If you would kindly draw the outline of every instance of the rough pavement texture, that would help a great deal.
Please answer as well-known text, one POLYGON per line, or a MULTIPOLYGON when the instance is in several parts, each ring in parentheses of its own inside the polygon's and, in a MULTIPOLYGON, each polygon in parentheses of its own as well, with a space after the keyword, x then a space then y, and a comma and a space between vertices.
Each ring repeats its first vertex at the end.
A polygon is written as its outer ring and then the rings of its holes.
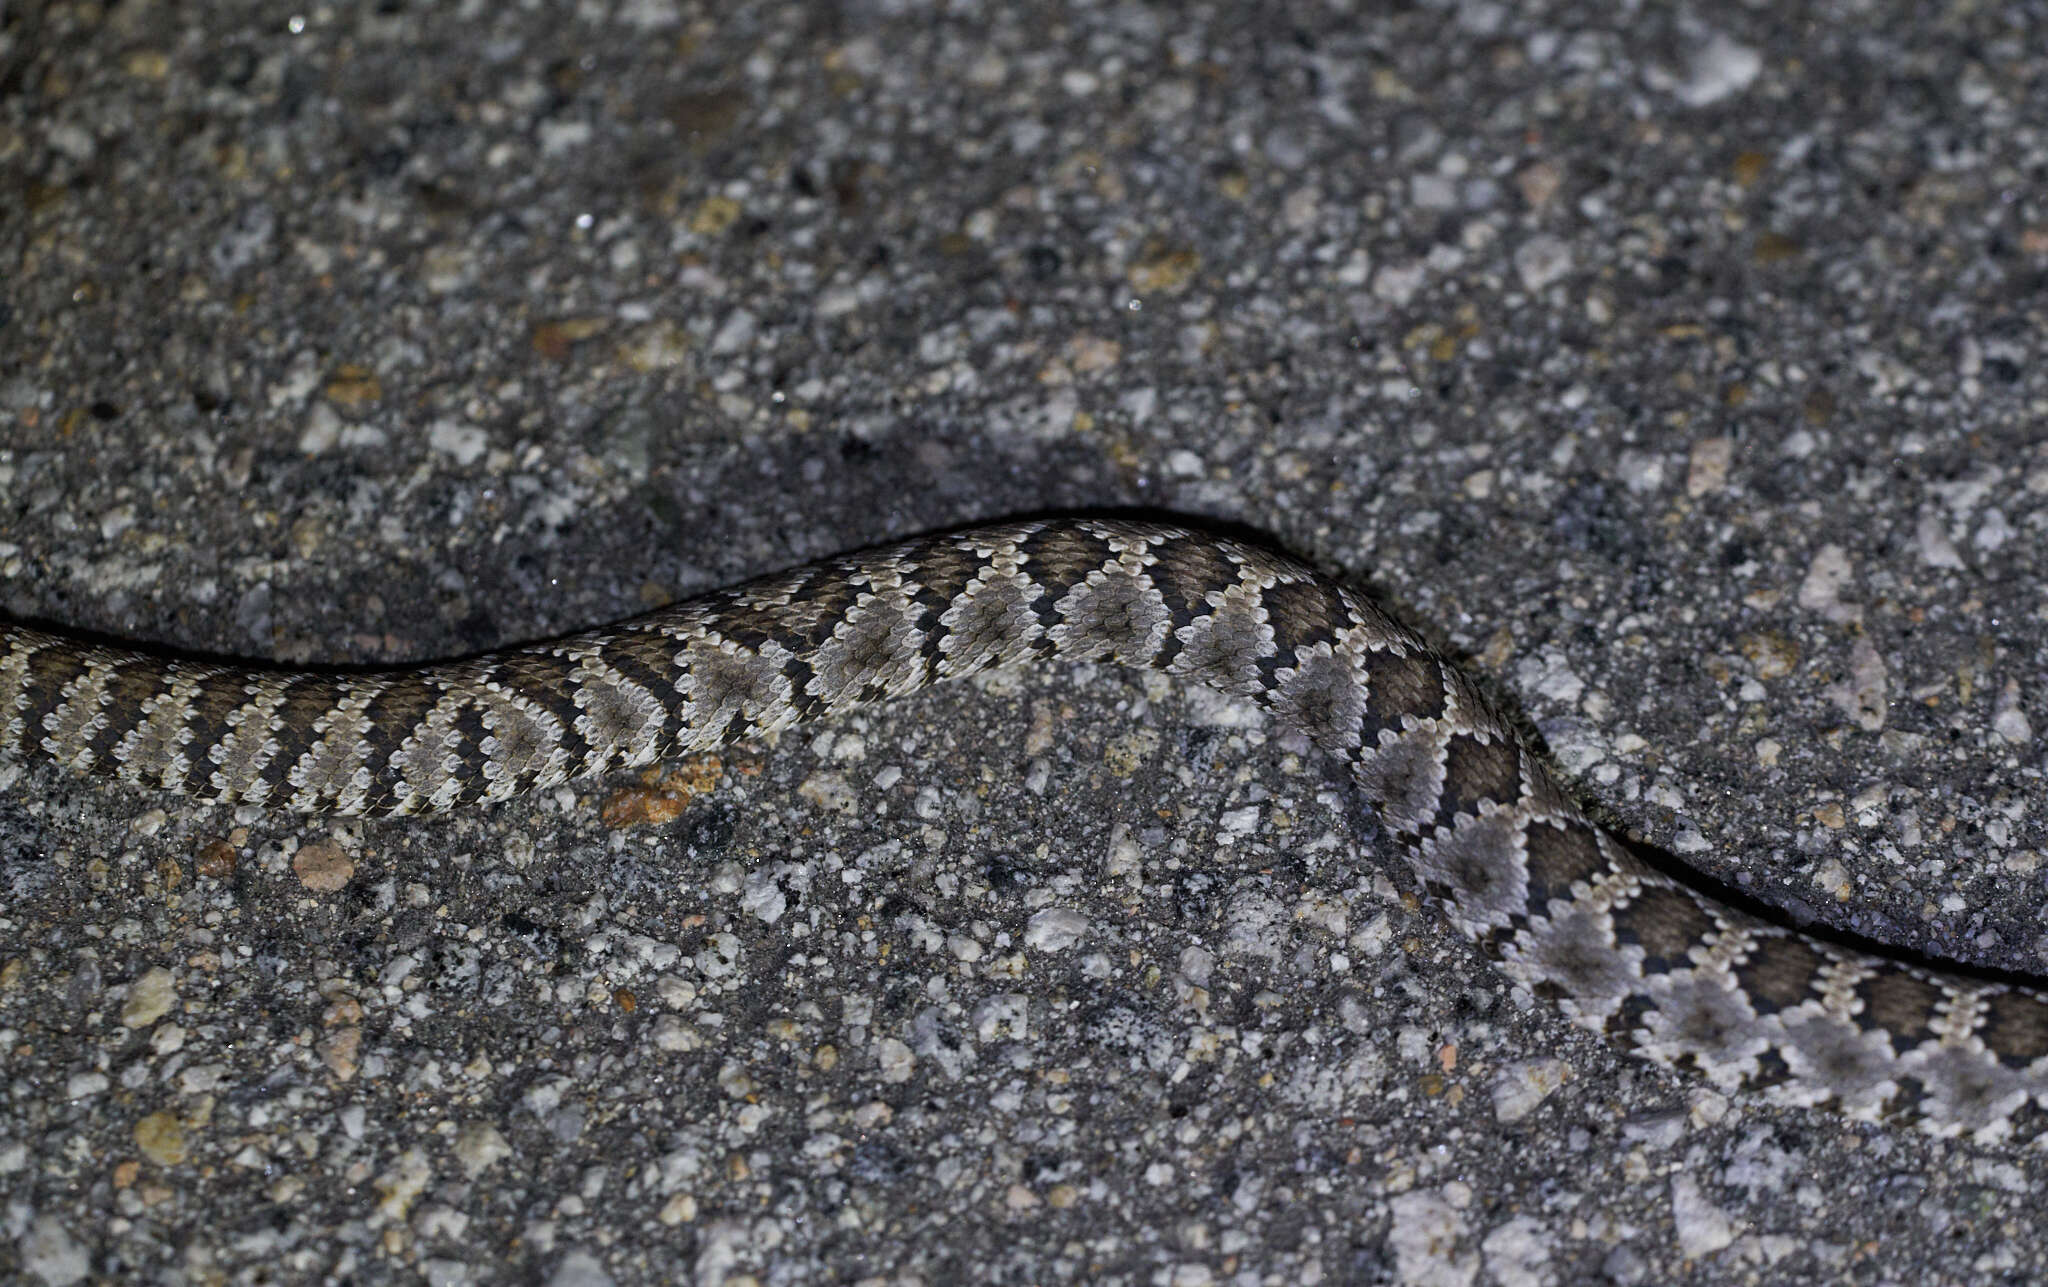
MULTIPOLYGON (((1985 966, 2042 971, 2048 702, 2048 374, 2039 361, 2048 270, 2048 20, 2019 7, 1637 8, 1474 2, 1376 7, 719 6, 632 0, 564 9, 29 5, 0 16, 0 611, 182 648, 338 662, 428 658, 582 626, 817 555, 972 519, 1074 505, 1144 507, 1235 522, 1389 593, 1518 707, 1588 797, 1721 879, 1804 918, 1985 966)), ((1508 987, 1427 912, 1355 801, 1240 708, 1158 680, 1085 668, 1010 677, 637 779, 436 820, 336 826, 0 772, 0 1278, 161 1281, 1298 1283, 2023 1282, 2048 1274, 2041 1160, 1735 1101, 1631 1062, 1508 987)))

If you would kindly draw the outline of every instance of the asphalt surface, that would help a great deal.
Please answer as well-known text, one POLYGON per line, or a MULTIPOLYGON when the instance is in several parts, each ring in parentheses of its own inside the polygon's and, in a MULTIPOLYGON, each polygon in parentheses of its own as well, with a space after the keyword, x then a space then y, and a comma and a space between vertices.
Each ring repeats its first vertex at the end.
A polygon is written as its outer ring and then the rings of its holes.
MULTIPOLYGON (((0 7, 0 612, 184 649, 349 663, 439 657, 593 624, 824 554, 975 519, 1070 507, 1130 507, 1234 524, 1384 592, 1516 709, 1591 801, 1709 874, 1795 917, 1986 967, 2046 969, 2048 326, 2048 17, 2039 5, 1615 6, 723 6, 628 0, 570 6, 29 5, 0 7)), ((1037 1283, 2026 1283, 2048 1277, 2040 1155, 1763 1106, 1629 1060, 1504 981, 1431 915, 1356 799, 1244 709, 1158 679, 1084 667, 1007 677, 637 777, 448 818, 341 825, 105 789, 41 769, 0 768, 0 1277, 37 1282, 1037 1283)))

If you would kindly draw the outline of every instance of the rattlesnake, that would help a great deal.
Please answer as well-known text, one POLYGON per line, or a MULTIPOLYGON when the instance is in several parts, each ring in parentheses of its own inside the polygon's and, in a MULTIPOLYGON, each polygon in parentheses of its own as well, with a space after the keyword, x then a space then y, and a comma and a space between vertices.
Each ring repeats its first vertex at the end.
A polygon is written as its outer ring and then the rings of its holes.
POLYGON ((1275 720, 1346 766, 1383 824, 1400 838, 1425 893, 1513 979, 1642 1058, 1694 1069, 1719 1088, 1992 1142, 2033 1141, 2048 1123, 2048 998, 2041 983, 1979 981, 1832 944, 1735 909, 1648 863, 1622 838, 1589 818, 1465 676, 1369 599, 1297 562, 1232 539, 1153 522, 1060 517, 951 532, 814 564, 591 632, 460 661, 372 672, 304 672, 165 658, 22 627, 0 626, 0 752, 197 797, 311 812, 388 816, 456 808, 775 731, 993 667, 1039 658, 1111 660, 1186 676, 1264 705, 1275 720))

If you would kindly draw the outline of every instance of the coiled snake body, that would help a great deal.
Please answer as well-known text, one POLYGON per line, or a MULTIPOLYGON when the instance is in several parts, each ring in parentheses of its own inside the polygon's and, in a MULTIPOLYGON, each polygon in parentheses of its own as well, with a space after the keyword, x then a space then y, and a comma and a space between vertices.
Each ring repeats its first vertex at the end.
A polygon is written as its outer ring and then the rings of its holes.
POLYGON ((2048 1122, 2048 997, 2019 983, 1981 982, 1834 945, 1737 911, 1645 864, 1617 837, 1589 819, 1462 674, 1367 598, 1296 562, 1230 539, 1155 523, 1074 518, 998 525, 934 536, 804 567, 584 634, 455 662, 374 672, 300 672, 171 659, 0 624, 0 751, 198 798, 335 814, 392 815, 452 809, 760 735, 986 669, 1038 658, 1109 660, 1185 676, 1255 701, 1344 766, 1406 852, 1426 893, 1515 980, 1651 1061, 1693 1068, 1718 1087, 1995 1142, 2034 1139, 2048 1122))

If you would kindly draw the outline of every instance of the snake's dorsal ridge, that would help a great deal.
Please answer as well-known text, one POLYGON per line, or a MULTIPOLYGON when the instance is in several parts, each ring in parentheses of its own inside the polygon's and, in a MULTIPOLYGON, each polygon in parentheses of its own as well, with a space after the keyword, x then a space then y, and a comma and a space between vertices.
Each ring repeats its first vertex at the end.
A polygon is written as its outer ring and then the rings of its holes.
POLYGON ((449 663, 354 673, 280 670, 169 658, 27 628, 0 625, 0 751, 188 796, 310 812, 398 816, 494 800, 823 718, 982 670, 1036 658, 1097 659, 1165 670, 1259 702, 1352 773, 1433 900, 1515 980, 1642 1057, 1694 1070, 1720 1088, 1993 1142, 2035 1138, 2048 1105, 2048 1002, 2035 984, 1973 980, 1882 953, 1847 949, 1729 907, 1677 875, 1653 869, 1584 812, 1461 672, 1367 598, 1302 564, 1239 541, 1163 523, 1059 517, 950 532, 814 564, 592 632, 449 663))

